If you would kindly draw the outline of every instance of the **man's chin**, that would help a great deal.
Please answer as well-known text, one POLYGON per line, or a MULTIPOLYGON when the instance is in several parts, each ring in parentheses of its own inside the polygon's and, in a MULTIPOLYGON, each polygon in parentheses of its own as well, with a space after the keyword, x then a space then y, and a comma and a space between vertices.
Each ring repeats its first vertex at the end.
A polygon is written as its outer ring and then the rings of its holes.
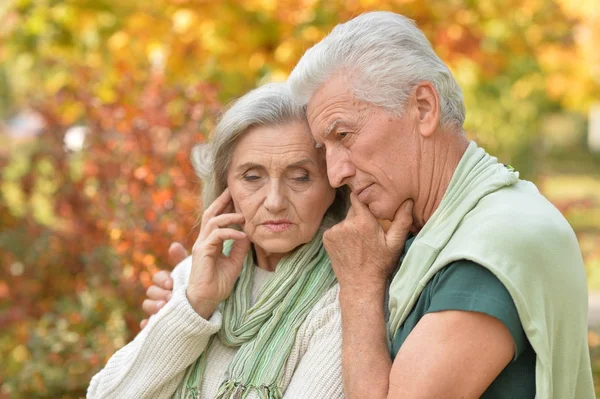
POLYGON ((376 201, 369 204, 368 203, 368 207, 370 211, 374 217, 380 220, 385 220, 390 221, 394 220, 395 210, 391 210, 376 201))

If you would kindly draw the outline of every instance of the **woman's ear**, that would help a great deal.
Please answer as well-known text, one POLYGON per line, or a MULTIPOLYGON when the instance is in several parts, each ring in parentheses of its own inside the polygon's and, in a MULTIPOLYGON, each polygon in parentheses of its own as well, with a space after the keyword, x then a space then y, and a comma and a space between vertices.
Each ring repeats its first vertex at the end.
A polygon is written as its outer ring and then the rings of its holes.
POLYGON ((420 83, 416 86, 414 94, 419 117, 417 122, 420 132, 423 137, 429 137, 436 131, 439 124, 440 116, 440 107, 439 96, 435 88, 432 83, 426 81, 420 83))

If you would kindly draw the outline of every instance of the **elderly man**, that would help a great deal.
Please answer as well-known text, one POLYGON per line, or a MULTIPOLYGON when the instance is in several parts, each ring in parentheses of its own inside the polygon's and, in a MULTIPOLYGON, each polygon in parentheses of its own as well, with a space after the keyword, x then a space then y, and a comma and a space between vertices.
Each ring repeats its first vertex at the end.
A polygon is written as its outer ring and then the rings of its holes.
POLYGON ((584 269, 575 234, 560 213, 529 182, 518 180, 518 174, 466 140, 462 127, 465 114, 461 89, 422 33, 410 20, 391 12, 367 13, 339 26, 303 56, 288 80, 294 94, 307 104, 307 119, 317 144, 325 147, 330 183, 335 187, 348 184, 353 193, 351 215, 323 237, 341 287, 340 298, 343 321, 343 359, 346 394, 350 397, 447 398, 487 397, 594 398, 587 341, 587 293, 584 269), (391 275, 388 330, 385 319, 386 283, 391 275), (403 226, 409 224, 417 235, 404 245, 403 226), (390 229, 385 233, 375 219, 392 220, 390 229), (404 248, 407 252, 397 272, 396 263, 404 248), (385 336, 390 338, 391 358, 385 336))
POLYGON ((305 53, 288 80, 293 93, 306 104, 308 122, 317 145, 325 148, 331 186, 348 185, 352 191, 352 206, 348 218, 325 233, 324 241, 339 281, 343 326, 343 367, 346 396, 353 398, 594 398, 587 339, 587 292, 584 268, 575 235, 563 217, 535 188, 465 137, 462 127, 465 114, 461 89, 420 30, 408 18, 388 12, 372 12, 337 26, 330 35, 305 53), (385 231, 377 219, 392 221, 385 231))

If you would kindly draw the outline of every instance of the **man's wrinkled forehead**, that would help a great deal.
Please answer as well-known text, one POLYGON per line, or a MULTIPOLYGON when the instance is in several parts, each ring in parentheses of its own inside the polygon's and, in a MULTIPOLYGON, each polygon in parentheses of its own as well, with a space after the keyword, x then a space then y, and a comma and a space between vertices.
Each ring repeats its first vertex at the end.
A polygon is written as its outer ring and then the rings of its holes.
POLYGON ((337 77, 334 77, 325 82, 313 95, 309 100, 306 109, 308 122, 312 133, 315 138, 323 138, 327 136, 343 118, 342 116, 351 113, 355 107, 356 100, 345 80, 337 77))

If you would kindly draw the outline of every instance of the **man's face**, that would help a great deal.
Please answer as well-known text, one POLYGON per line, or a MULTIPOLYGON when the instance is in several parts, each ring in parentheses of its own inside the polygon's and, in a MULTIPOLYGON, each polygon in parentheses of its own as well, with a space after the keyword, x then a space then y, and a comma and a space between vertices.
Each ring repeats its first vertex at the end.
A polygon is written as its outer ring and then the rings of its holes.
POLYGON ((367 205, 374 216, 379 219, 392 220, 399 206, 407 199, 413 199, 416 192, 417 166, 419 162, 418 139, 414 114, 408 108, 401 118, 379 107, 355 99, 351 92, 350 87, 343 75, 338 75, 328 80, 311 98, 307 107, 307 115, 311 132, 317 143, 322 145, 326 148, 327 171, 330 184, 334 187, 348 185, 361 202, 367 205))

